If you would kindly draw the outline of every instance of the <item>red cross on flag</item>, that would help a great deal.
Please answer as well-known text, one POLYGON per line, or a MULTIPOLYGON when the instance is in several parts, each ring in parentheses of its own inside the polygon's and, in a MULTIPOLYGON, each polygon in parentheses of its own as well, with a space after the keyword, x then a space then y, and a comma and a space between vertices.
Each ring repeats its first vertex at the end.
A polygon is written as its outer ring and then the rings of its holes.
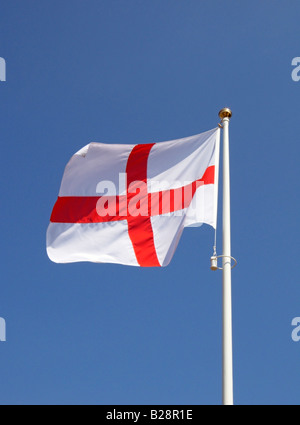
POLYGON ((181 139, 158 143, 131 145, 90 143, 72 156, 65 169, 58 197, 53 209, 47 233, 47 252, 50 259, 58 263, 85 261, 105 263, 116 263, 135 266, 166 266, 171 261, 184 227, 208 224, 216 228, 220 130, 217 128, 201 134, 181 139))

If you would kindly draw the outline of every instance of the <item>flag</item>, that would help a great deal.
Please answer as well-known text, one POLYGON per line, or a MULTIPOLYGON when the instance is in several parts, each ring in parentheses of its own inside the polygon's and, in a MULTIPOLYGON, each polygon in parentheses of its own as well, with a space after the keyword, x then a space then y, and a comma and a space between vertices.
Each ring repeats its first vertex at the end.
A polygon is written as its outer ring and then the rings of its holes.
POLYGON ((205 223, 216 229, 220 130, 216 128, 209 131, 189 137, 163 142, 132 145, 118 144, 90 143, 73 155, 65 168, 58 197, 52 212, 46 238, 47 254, 52 261, 59 263, 86 261, 105 263, 116 263, 135 266, 165 266, 169 264, 176 249, 184 227, 199 226, 205 223))

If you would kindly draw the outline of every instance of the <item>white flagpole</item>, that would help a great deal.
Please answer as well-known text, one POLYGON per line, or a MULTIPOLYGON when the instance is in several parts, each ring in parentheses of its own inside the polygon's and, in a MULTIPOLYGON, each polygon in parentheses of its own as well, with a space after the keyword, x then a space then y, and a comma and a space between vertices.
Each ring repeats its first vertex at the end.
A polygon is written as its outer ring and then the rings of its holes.
POLYGON ((223 405, 233 405, 233 377, 232 354, 232 311, 231 288, 231 242, 230 219, 230 178, 229 155, 229 130, 228 132, 229 122, 233 112, 228 108, 223 108, 219 113, 223 126, 223 253, 222 257, 223 279, 223 377, 222 381, 223 399, 223 405))

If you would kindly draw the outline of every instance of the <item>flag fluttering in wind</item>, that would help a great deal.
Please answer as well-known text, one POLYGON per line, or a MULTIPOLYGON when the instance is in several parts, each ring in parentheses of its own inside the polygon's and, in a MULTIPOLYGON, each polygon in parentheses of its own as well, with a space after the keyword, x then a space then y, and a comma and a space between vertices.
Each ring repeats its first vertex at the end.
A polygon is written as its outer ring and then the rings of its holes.
POLYGON ((58 197, 53 209, 47 233, 47 252, 50 259, 58 263, 85 261, 105 263, 116 263, 135 266, 166 266, 171 260, 185 226, 200 226, 203 222, 216 228, 220 129, 216 128, 204 133, 181 139, 158 143, 131 145, 90 143, 73 155, 65 169, 58 197))

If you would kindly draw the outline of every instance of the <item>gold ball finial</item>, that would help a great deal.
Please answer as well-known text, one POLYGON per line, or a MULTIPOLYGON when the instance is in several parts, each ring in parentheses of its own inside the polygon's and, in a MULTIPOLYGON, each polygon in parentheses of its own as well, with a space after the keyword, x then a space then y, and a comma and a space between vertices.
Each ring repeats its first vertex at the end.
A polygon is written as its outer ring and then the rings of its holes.
POLYGON ((219 112, 219 116, 221 119, 222 120, 224 118, 229 118, 229 120, 232 116, 232 112, 230 108, 226 107, 222 109, 219 112))

